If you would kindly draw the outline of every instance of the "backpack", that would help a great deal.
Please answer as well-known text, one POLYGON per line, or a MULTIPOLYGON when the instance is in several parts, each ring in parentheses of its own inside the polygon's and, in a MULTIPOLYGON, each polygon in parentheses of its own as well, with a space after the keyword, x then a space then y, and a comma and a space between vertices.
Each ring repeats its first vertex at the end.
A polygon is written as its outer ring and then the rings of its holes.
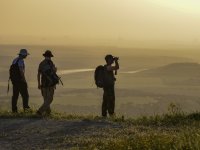
POLYGON ((94 77, 96 86, 99 88, 103 88, 107 86, 109 87, 109 86, 113 85, 116 79, 115 78, 113 72, 109 73, 110 72, 106 71, 106 66, 99 65, 101 66, 97 66, 95 70, 94 77))
POLYGON ((45 85, 47 85, 48 87, 51 86, 49 87, 54 86, 59 83, 59 78, 56 73, 55 73, 51 70, 46 70, 44 73, 44 74, 46 78, 45 85))
POLYGON ((63 84, 60 78, 53 69, 52 64, 51 63, 53 62, 48 62, 48 66, 44 71, 43 69, 43 74, 45 78, 45 86, 51 87, 52 86, 56 86, 54 85, 59 84, 59 81, 63 84))
POLYGON ((97 66, 95 70, 94 77, 96 86, 99 88, 103 88, 104 86, 104 77, 105 73, 104 66, 100 65, 101 66, 97 66))
POLYGON ((20 73, 20 69, 19 68, 18 63, 20 59, 19 59, 15 62, 17 63, 15 63, 10 66, 9 73, 9 77, 13 85, 14 84, 20 82, 22 78, 20 73))

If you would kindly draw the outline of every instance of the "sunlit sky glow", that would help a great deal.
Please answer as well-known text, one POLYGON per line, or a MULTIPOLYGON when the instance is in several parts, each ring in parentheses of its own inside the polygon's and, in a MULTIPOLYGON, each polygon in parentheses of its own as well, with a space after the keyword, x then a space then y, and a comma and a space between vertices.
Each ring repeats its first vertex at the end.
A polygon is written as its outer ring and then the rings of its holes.
POLYGON ((0 0, 0 44, 52 44, 76 45, 74 44, 96 45, 138 46, 144 45, 147 47, 162 45, 182 45, 194 45, 198 47, 200 44, 200 1, 196 0, 14 0, 0 0))
POLYGON ((151 2, 159 4, 163 6, 167 7, 180 11, 187 13, 200 14, 200 1, 198 0, 150 0, 151 2))

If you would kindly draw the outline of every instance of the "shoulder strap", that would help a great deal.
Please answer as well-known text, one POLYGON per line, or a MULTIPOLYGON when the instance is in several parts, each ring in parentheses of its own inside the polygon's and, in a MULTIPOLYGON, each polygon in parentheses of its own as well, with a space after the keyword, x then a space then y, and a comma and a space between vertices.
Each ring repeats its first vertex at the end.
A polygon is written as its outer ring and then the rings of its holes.
POLYGON ((19 57, 16 62, 13 64, 18 64, 18 63, 20 59, 19 57))
POLYGON ((54 65, 52 61, 50 60, 48 60, 47 63, 50 67, 53 72, 53 65, 54 65))
POLYGON ((8 95, 10 88, 10 77, 9 77, 7 89, 7 95, 8 95))

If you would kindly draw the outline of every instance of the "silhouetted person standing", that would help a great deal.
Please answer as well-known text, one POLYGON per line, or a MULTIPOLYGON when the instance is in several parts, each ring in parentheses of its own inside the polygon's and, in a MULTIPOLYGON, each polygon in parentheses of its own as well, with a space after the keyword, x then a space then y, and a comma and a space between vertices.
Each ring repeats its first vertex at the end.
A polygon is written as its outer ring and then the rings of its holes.
POLYGON ((42 115, 44 113, 49 114, 51 113, 50 104, 52 103, 54 94, 55 87, 58 81, 55 81, 52 75, 54 75, 55 74, 57 70, 51 58, 54 57, 51 51, 49 50, 48 50, 42 55, 46 58, 40 63, 38 71, 38 77, 37 75, 38 81, 38 89, 40 89, 43 97, 44 101, 43 105, 41 106, 37 112, 38 115, 42 115))
POLYGON ((116 75, 119 68, 118 58, 111 55, 107 55, 105 58, 106 62, 106 65, 104 65, 105 69, 105 84, 103 88, 104 92, 103 96, 102 111, 102 115, 103 117, 107 117, 107 111, 111 117, 112 116, 115 114, 115 87, 114 89, 116 79, 114 75, 114 70, 116 75), (115 64, 113 67, 112 64, 115 63, 115 64))
POLYGON ((18 112, 17 103, 19 95, 20 94, 21 94, 23 102, 23 107, 24 111, 30 110, 30 108, 28 104, 29 100, 28 88, 27 83, 25 77, 25 65, 24 60, 29 54, 26 49, 21 49, 18 57, 13 60, 10 70, 10 78, 12 82, 13 86, 12 106, 12 111, 13 113, 17 113, 18 112))

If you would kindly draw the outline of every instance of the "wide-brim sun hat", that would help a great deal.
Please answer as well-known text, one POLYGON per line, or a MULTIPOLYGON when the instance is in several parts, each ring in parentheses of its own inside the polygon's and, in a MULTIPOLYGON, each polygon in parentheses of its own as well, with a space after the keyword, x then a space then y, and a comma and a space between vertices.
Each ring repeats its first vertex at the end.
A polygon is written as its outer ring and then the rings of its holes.
POLYGON ((42 55, 45 57, 54 57, 51 51, 50 50, 46 50, 44 54, 42 55))
POLYGON ((21 49, 18 55, 22 55, 25 56, 30 55, 26 49, 21 49))

